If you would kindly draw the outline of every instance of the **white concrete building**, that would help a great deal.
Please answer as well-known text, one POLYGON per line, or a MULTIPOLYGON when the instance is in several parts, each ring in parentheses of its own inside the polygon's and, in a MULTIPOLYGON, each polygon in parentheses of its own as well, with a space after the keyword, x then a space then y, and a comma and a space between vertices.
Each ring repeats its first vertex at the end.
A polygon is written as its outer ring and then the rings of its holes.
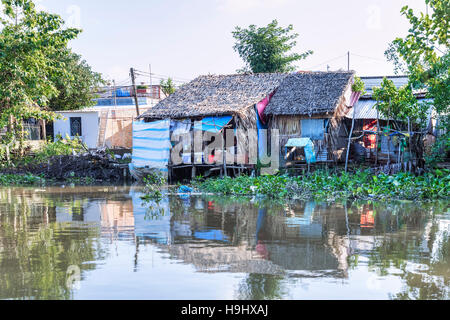
POLYGON ((68 136, 72 138, 78 136, 86 144, 88 148, 97 148, 98 145, 99 129, 100 120, 98 111, 92 110, 88 110, 84 111, 62 111, 57 113, 65 118, 62 120, 54 120, 54 136, 55 140, 59 134, 64 137, 68 136))

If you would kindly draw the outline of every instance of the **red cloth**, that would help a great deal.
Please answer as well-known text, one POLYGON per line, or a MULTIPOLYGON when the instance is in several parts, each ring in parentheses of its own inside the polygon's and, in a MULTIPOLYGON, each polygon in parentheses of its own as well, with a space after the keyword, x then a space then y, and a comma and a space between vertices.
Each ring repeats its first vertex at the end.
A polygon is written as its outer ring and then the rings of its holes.
MULTIPOLYGON (((363 141, 365 146, 365 148, 372 149, 376 149, 376 136, 375 134, 371 134, 367 135, 367 133, 364 137, 363 141)), ((364 120, 363 126, 363 130, 366 131, 373 131, 373 132, 377 131, 377 120, 364 120)))
POLYGON ((257 108, 259 116, 260 119, 263 124, 266 124, 267 121, 265 116, 264 112, 266 108, 269 103, 275 92, 274 92, 257 104, 257 108))

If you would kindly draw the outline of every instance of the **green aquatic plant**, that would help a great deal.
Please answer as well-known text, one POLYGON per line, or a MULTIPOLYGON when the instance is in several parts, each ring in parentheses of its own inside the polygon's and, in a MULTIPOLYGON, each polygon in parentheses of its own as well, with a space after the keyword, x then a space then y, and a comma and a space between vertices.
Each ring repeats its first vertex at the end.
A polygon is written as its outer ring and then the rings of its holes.
POLYGON ((143 178, 143 181, 145 185, 143 191, 144 195, 140 197, 143 200, 151 200, 160 201, 162 198, 162 188, 166 183, 166 179, 159 173, 153 173, 143 178))
POLYGON ((17 174, 0 174, 0 186, 12 186, 33 185, 45 185, 47 181, 43 176, 38 176, 30 174, 19 175, 17 174))
POLYGON ((345 173, 340 174, 323 171, 317 171, 309 175, 294 177, 283 175, 253 177, 243 176, 235 178, 226 177, 193 182, 193 186, 200 191, 204 192, 224 195, 253 196, 257 195, 275 199, 292 199, 313 198, 321 200, 334 201, 345 198, 367 200, 388 199, 425 200, 449 198, 450 190, 450 170, 434 170, 422 176, 416 176, 409 173, 399 173, 395 175, 387 175, 383 174, 376 176, 372 174, 367 170, 360 170, 353 174, 345 173))

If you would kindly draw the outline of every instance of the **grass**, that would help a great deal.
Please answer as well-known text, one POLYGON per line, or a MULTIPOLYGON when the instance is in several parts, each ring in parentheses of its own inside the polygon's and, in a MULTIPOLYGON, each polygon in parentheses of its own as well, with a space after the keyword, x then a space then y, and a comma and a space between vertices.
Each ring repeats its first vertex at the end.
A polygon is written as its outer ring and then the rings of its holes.
POLYGON ((295 177, 284 175, 253 177, 242 176, 237 178, 219 178, 204 180, 198 179, 193 184, 196 189, 203 192, 225 195, 244 196, 253 196, 257 195, 275 199, 305 199, 312 198, 331 201, 345 198, 366 200, 371 199, 378 200, 387 199, 420 200, 442 199, 449 198, 450 188, 450 170, 436 170, 422 176, 417 176, 407 173, 401 173, 390 176, 382 174, 377 176, 372 175, 369 171, 360 171, 354 174, 331 174, 325 171, 318 171, 307 176, 295 177))

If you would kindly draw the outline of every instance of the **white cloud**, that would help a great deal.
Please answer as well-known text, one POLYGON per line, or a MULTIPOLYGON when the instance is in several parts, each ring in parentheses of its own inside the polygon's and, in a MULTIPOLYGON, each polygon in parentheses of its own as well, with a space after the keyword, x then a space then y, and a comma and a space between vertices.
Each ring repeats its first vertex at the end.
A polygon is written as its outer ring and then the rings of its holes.
POLYGON ((292 0, 217 0, 218 4, 218 10, 223 11, 230 13, 241 13, 246 12, 250 10, 263 9, 272 9, 280 7, 290 2, 292 0))

